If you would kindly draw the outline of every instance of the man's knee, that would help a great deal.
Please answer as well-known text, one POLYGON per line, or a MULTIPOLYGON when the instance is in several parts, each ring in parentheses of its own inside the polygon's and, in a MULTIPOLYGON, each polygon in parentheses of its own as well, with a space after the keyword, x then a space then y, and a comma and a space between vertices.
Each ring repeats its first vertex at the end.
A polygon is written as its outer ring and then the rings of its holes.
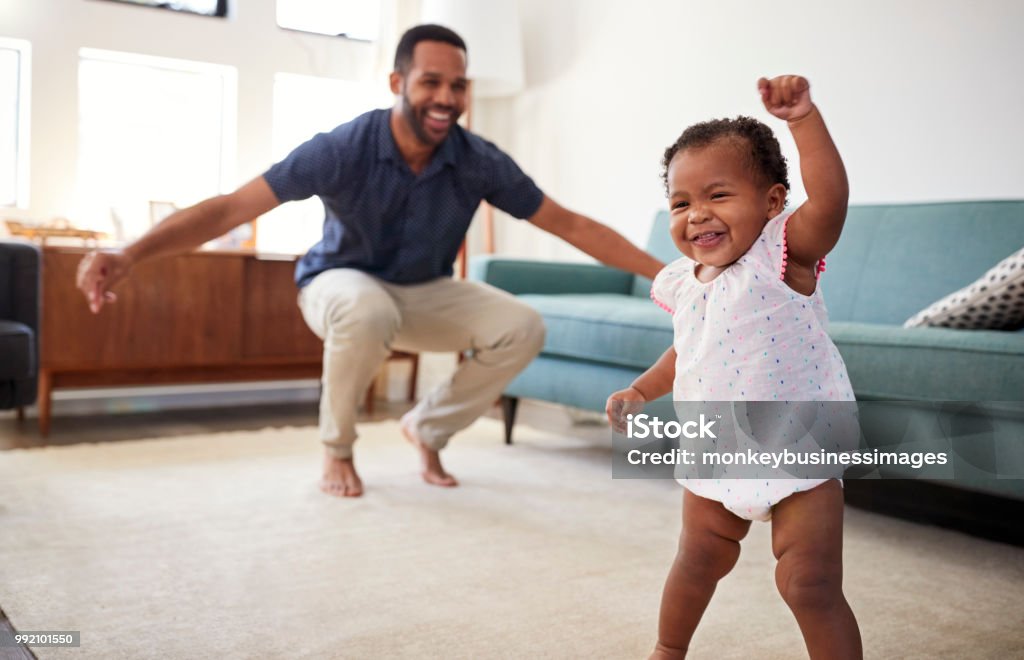
POLYGON ((390 343, 401 322, 400 314, 390 297, 382 291, 358 291, 345 295, 333 296, 328 300, 324 310, 324 320, 329 335, 341 335, 377 339, 390 343))
POLYGON ((535 310, 530 308, 523 324, 523 329, 527 344, 530 348, 534 355, 539 354, 544 344, 546 336, 546 327, 542 316, 535 310))
POLYGON ((842 588, 841 567, 832 565, 811 553, 784 553, 779 559, 776 569, 776 585, 783 599, 793 612, 808 611, 826 611, 841 600, 842 588))
POLYGON ((546 330, 543 318, 535 309, 524 304, 520 304, 505 317, 506 325, 504 333, 507 342, 521 347, 524 353, 528 353, 531 358, 539 354, 544 344, 546 334, 546 330))

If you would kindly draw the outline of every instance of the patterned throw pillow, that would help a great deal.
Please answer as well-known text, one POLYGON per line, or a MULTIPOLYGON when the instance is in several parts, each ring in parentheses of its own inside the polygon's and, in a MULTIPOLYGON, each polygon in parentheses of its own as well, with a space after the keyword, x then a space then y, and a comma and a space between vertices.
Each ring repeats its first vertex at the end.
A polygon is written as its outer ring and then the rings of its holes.
POLYGON ((982 329, 1015 330, 1024 327, 1024 248, 1006 258, 970 285, 939 300, 906 321, 903 327, 933 326, 966 329, 982 329))

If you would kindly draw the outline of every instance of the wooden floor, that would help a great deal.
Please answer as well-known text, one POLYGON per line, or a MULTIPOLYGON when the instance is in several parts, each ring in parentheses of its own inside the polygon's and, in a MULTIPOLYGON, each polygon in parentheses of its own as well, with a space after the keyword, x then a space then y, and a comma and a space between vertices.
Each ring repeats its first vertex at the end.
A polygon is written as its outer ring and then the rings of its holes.
MULTIPOLYGON (((228 431, 256 430, 276 426, 317 426, 318 408, 316 403, 288 403, 273 405, 255 405, 123 414, 53 417, 50 435, 44 439, 39 436, 35 420, 31 417, 20 423, 14 417, 0 418, 0 451, 12 449, 196 435, 228 431)), ((517 421, 555 432, 572 430, 576 432, 607 438, 607 427, 590 421, 604 418, 596 413, 574 413, 555 406, 525 401, 517 413, 517 421)), ((373 415, 360 414, 359 421, 377 421, 398 418, 412 407, 410 403, 377 401, 373 415)), ((496 405, 487 415, 500 420, 500 409, 496 405)))
MULTIPOLYGON (((0 450, 101 442, 203 434, 236 430, 254 430, 270 426, 300 426, 317 425, 317 404, 291 404, 208 408, 192 410, 173 410, 143 413, 53 417, 50 435, 44 439, 39 436, 35 418, 29 418, 20 423, 14 418, 0 419, 0 450)), ((376 417, 387 418, 396 413, 387 405, 379 405, 376 417)))

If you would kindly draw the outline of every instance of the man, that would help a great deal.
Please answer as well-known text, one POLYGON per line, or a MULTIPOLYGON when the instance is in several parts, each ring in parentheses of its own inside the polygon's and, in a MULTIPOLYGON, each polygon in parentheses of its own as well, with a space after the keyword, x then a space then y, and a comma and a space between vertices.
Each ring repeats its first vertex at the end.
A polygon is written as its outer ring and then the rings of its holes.
POLYGON ((662 264, 604 225, 565 209, 543 194, 504 152, 456 125, 467 101, 467 49, 462 39, 448 28, 422 24, 405 32, 397 48, 390 86, 397 99, 391 109, 372 111, 306 142, 266 172, 230 194, 215 197, 173 214, 123 251, 90 253, 79 266, 78 284, 94 313, 116 298, 109 289, 142 260, 188 251, 286 202, 320 195, 326 210, 323 239, 300 260, 296 274, 303 316, 313 331, 324 340, 323 388, 320 406, 320 433, 326 449, 321 490, 333 495, 353 497, 364 491, 352 458, 357 403, 392 348, 421 351, 471 351, 450 380, 429 394, 400 421, 403 434, 421 453, 424 481, 441 487, 458 484, 443 468, 438 454, 452 434, 468 426, 490 406, 511 379, 535 357, 543 343, 544 327, 537 313, 508 294, 482 284, 451 279, 453 261, 481 198, 563 239, 606 264, 653 278, 662 264))

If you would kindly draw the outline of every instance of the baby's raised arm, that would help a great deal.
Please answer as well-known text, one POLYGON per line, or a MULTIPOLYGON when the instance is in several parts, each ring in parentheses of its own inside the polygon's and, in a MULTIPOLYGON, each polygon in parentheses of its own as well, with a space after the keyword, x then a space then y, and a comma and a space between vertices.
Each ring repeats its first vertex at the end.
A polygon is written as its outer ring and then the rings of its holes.
POLYGON ((845 168, 817 107, 811 102, 809 82, 801 76, 787 75, 770 79, 761 78, 758 82, 759 91, 766 109, 774 116, 787 121, 799 152, 801 174, 808 200, 796 210, 788 221, 786 235, 788 260, 787 281, 793 276, 802 279, 815 277, 817 264, 834 247, 840 235, 846 215, 849 191, 845 168))

